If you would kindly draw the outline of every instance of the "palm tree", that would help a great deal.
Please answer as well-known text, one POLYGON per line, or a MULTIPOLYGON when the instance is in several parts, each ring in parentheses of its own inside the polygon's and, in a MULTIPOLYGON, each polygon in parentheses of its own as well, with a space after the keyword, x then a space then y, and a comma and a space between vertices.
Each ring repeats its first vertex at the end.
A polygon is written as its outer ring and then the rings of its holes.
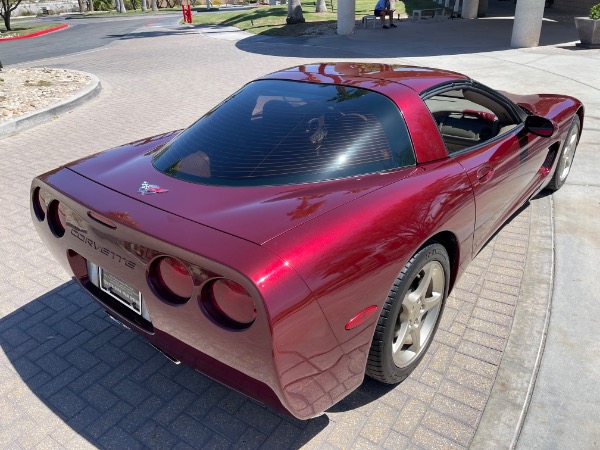
POLYGON ((291 24, 304 23, 305 21, 302 10, 301 0, 289 0, 288 5, 288 15, 286 19, 286 24, 291 24))
POLYGON ((115 0, 116 7, 116 11, 120 13, 125 13, 127 12, 126 8, 124 4, 124 0, 115 0))

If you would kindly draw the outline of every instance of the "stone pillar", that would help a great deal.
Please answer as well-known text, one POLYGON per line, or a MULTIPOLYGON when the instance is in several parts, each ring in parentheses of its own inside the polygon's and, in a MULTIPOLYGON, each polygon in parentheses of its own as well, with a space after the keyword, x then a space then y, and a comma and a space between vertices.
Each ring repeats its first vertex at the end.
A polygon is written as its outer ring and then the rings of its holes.
POLYGON ((461 17, 464 19, 474 19, 477 17, 479 2, 479 0, 464 0, 462 8, 461 17))
POLYGON ((337 34, 342 35, 349 35, 354 33, 355 21, 355 0, 346 0, 344 1, 339 1, 337 7, 338 5, 337 18, 337 34))
POLYGON ((538 46, 540 37, 544 10, 545 0, 518 0, 516 7, 511 42, 511 46, 519 48, 526 47, 533 47, 538 46))

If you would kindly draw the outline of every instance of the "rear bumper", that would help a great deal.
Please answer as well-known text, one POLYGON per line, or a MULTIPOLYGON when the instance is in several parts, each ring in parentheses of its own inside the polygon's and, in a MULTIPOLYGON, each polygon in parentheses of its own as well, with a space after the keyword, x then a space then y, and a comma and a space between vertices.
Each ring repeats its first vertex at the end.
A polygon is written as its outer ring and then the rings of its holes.
POLYGON ((332 332, 318 304, 302 279, 289 265, 263 247, 171 214, 97 184, 67 169, 60 169, 33 180, 31 193, 41 187, 50 199, 57 200, 67 208, 65 234, 58 238, 48 225, 48 217, 41 220, 32 206, 32 220, 40 237, 56 258, 112 316, 140 334, 166 354, 258 401, 303 420, 318 415, 359 386, 364 376, 364 366, 355 368, 351 351, 344 351, 332 332), (242 331, 228 329, 214 322, 202 309, 199 298, 211 277, 227 277, 243 285, 253 296, 257 305, 257 318, 253 325, 242 331), (186 303, 178 305, 169 304, 158 297, 147 281, 147 271, 152 260, 161 255, 175 256, 201 269, 195 274, 194 296, 186 303), (103 268, 139 291, 149 314, 149 322, 99 289, 90 278, 89 266, 103 268), (89 218, 89 210, 109 218, 118 225, 111 230, 89 218))

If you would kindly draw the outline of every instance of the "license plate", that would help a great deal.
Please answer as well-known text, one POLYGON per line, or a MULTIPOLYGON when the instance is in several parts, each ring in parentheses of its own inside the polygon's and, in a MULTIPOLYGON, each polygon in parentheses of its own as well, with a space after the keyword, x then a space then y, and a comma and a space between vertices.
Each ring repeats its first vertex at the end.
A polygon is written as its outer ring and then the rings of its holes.
POLYGON ((142 307, 142 297, 139 291, 110 273, 99 267, 99 282, 101 290, 105 292, 132 310, 141 315, 142 307))

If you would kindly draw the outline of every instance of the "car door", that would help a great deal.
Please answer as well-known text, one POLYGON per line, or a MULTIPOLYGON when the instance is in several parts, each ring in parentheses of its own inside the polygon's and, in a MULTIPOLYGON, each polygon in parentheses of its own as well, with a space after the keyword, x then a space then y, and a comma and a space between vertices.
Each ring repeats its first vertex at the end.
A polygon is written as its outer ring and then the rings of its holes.
POLYGON ((467 173, 473 188, 476 207, 476 218, 474 232, 473 250, 476 255, 499 227, 533 192, 539 182, 539 174, 548 150, 540 139, 532 137, 525 129, 522 116, 516 112, 513 104, 480 86, 467 85, 459 86, 454 85, 445 90, 439 91, 425 100, 437 123, 450 157, 462 166, 467 173))

